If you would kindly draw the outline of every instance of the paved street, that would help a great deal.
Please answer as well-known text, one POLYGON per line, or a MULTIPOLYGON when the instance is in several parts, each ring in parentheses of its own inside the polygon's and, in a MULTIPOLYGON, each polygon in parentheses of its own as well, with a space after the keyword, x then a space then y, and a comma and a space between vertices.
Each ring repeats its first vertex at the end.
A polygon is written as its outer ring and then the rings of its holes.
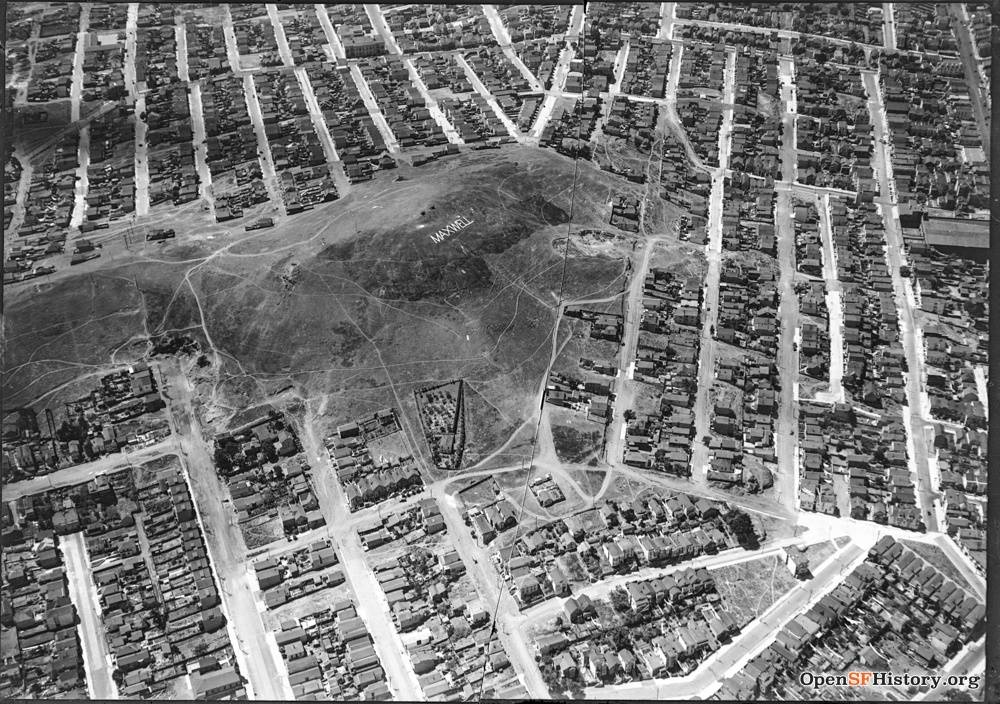
MULTIPOLYGON (((738 32, 763 33, 769 34, 776 31, 771 27, 761 27, 744 24, 688 19, 675 19, 673 23, 698 27, 714 28, 720 30, 738 32)), ((861 48, 883 50, 883 46, 864 43, 829 35, 820 35, 789 30, 779 29, 776 35, 781 39, 799 38, 805 40, 817 40, 843 46, 855 45, 861 48)))
POLYGON ((893 3, 882 3, 883 26, 884 44, 886 49, 893 52, 897 49, 894 14, 893 3))
POLYGON ((55 488, 75 485, 89 481, 97 476, 132 465, 141 464, 171 451, 176 447, 176 439, 166 438, 144 448, 125 451, 106 455, 93 461, 58 470, 47 475, 3 485, 3 501, 12 501, 21 497, 55 488))
POLYGON ((238 76, 242 74, 242 69, 238 47, 235 36, 232 15, 228 4, 225 9, 225 13, 223 23, 223 28, 226 45, 227 58, 229 62, 231 71, 238 76))
POLYGON ((386 120, 366 80, 357 64, 353 62, 349 69, 364 103, 371 117, 379 131, 386 145, 387 150, 391 153, 396 153, 400 151, 399 145, 386 120))
POLYGON ((425 699, 408 655, 393 622, 385 595, 367 562, 348 510, 348 505, 322 441, 317 434, 313 417, 307 413, 300 435, 300 439, 312 470, 312 483, 327 525, 331 527, 330 537, 342 563, 344 575, 356 598, 357 611, 371 634, 376 652, 387 676, 390 689, 396 699, 415 701, 425 699))
POLYGON ((872 162, 879 184, 879 195, 875 200, 882 212, 885 228, 887 262, 891 274, 899 319, 901 341, 907 363, 906 384, 907 408, 903 410, 908 439, 908 454, 915 477, 919 504, 924 509, 924 519, 929 531, 939 531, 938 511, 935 507, 938 496, 930 475, 922 396, 922 388, 924 381, 923 356, 912 291, 906 288, 900 270, 903 263, 903 241, 898 218, 898 209, 891 180, 891 156, 888 145, 888 129, 882 99, 874 72, 863 71, 863 79, 869 102, 869 109, 874 127, 875 148, 872 162))
POLYGON ((516 670, 521 676, 529 695, 534 698, 546 698, 549 693, 533 654, 524 638, 513 636, 511 631, 520 618, 518 606, 501 579, 499 573, 473 537, 469 527, 464 524, 456 498, 445 492, 446 482, 438 482, 429 489, 436 500, 447 525, 449 540, 462 559, 486 608, 490 610, 496 610, 496 630, 493 637, 499 638, 516 670))
POLYGON ((149 194, 149 178, 148 146, 146 142, 147 124, 144 118, 146 109, 144 91, 140 91, 137 80, 136 65, 138 3, 129 3, 125 31, 125 44, 123 73, 127 92, 134 105, 132 121, 134 122, 134 166, 135 208, 134 217, 147 215, 150 207, 149 194))
MULTIPOLYGON (((820 562, 811 564, 815 576, 797 583, 687 676, 586 688, 587 699, 706 699, 773 642, 775 634, 797 615, 829 593, 853 569, 882 535, 936 547, 954 564, 954 571, 970 584, 970 593, 987 602, 986 580, 977 563, 944 531, 946 525, 939 489, 943 460, 939 469, 925 382, 925 353, 921 325, 929 318, 920 309, 910 280, 902 272, 909 265, 899 220, 899 200, 894 186, 892 140, 876 70, 853 68, 860 71, 875 138, 871 164, 879 195, 874 200, 885 224, 886 256, 908 373, 904 376, 906 405, 902 409, 910 472, 915 481, 918 505, 928 529, 924 534, 838 516, 799 512, 799 340, 802 320, 794 284, 809 277, 796 272, 794 204, 798 198, 816 205, 822 246, 822 281, 829 318, 829 385, 816 394, 816 401, 831 404, 848 400, 845 385, 843 285, 839 281, 831 204, 855 199, 854 191, 798 183, 797 82, 813 92, 825 90, 807 75, 796 76, 796 61, 787 53, 778 57, 779 109, 771 99, 761 99, 760 112, 781 110, 780 179, 774 182, 775 202, 776 261, 778 266, 780 340, 776 360, 780 393, 774 434, 776 469, 773 494, 736 493, 739 489, 721 489, 707 479, 717 356, 729 355, 733 347, 716 342, 723 265, 729 260, 723 250, 726 177, 743 177, 730 170, 730 161, 740 162, 745 156, 733 151, 734 122, 743 120, 735 114, 737 50, 727 46, 721 86, 722 122, 718 134, 718 164, 706 164, 697 155, 676 110, 679 85, 687 85, 690 77, 680 75, 686 47, 673 36, 684 26, 756 34, 757 39, 773 29, 676 17, 676 3, 659 3, 659 26, 653 16, 649 31, 657 33, 654 41, 671 42, 673 49, 663 97, 627 96, 636 102, 654 103, 659 110, 650 154, 642 153, 645 174, 637 237, 597 243, 621 254, 622 241, 631 247, 627 282, 614 283, 616 295, 607 295, 612 285, 592 294, 591 301, 565 301, 556 293, 535 294, 517 272, 507 274, 501 261, 490 265, 556 316, 551 335, 531 355, 549 356, 545 374, 532 381, 532 398, 513 425, 520 423, 517 439, 507 441, 514 447, 524 448, 524 434, 531 435, 531 450, 505 455, 506 444, 475 466, 492 465, 497 457, 506 465, 485 470, 458 472, 428 484, 422 491, 351 513, 320 432, 335 415, 294 388, 267 399, 277 404, 278 399, 298 428, 325 526, 248 551, 225 482, 216 472, 209 429, 199 421, 200 387, 176 358, 156 358, 172 436, 150 445, 4 486, 3 501, 86 482, 99 475, 139 465, 156 458, 176 454, 196 508, 196 518, 205 538, 213 576, 219 588, 226 627, 249 698, 273 701, 293 699, 290 677, 271 627, 277 619, 264 605, 252 567, 253 558, 287 554, 312 540, 329 538, 338 555, 359 615, 371 636, 393 699, 401 701, 427 700, 405 645, 422 633, 401 634, 373 567, 379 560, 367 553, 357 533, 358 525, 397 512, 433 496, 449 530, 444 540, 457 551, 484 606, 495 617, 495 636, 509 656, 513 668, 531 698, 540 699, 550 696, 535 654, 532 631, 562 613, 565 600, 550 599, 521 611, 491 558, 497 544, 484 549, 464 523, 457 485, 475 477, 496 477, 506 473, 508 481, 497 492, 515 505, 519 525, 497 543, 539 524, 571 513, 582 513, 607 497, 617 500, 636 486, 651 487, 654 492, 681 493, 726 504, 760 518, 771 537, 763 537, 760 550, 733 548, 673 565, 615 575, 592 584, 574 585, 574 595, 606 600, 612 591, 631 582, 705 566, 709 570, 784 556, 785 548, 845 537, 851 541, 820 562), (679 257, 697 254, 698 263, 682 262, 688 275, 696 267, 704 267, 701 343, 694 390, 694 439, 691 443, 690 479, 624 465, 626 412, 636 408, 637 384, 632 380, 641 316, 645 274, 649 271, 658 246, 677 239, 666 232, 684 205, 657 202, 662 183, 656 172, 657 162, 663 175, 662 145, 667 132, 675 136, 700 176, 711 174, 703 264, 692 245, 672 243, 670 251, 685 250, 679 257), (622 304, 623 332, 618 352, 615 402, 605 436, 605 461, 593 460, 593 465, 560 461, 552 433, 555 407, 543 404, 548 374, 563 350, 590 354, 559 335, 561 320, 567 304, 622 304), (561 484, 567 501, 544 508, 515 478, 549 473, 561 484), (585 477, 583 472, 604 471, 604 479, 585 477)), ((338 31, 352 32, 351 27, 334 28, 325 5, 297 6, 266 4, 267 24, 271 23, 282 67, 274 69, 291 79, 294 76, 341 196, 355 188, 354 195, 365 202, 407 195, 422 187, 419 178, 385 176, 386 181, 351 187, 340 162, 352 145, 338 151, 304 65, 297 66, 288 40, 296 41, 289 16, 294 12, 315 13, 328 43, 323 49, 351 74, 362 100, 391 154, 402 149, 371 89, 379 90, 379 78, 369 82, 356 60, 349 64, 338 31), (282 17, 290 24, 287 37, 282 17)), ((518 144, 536 146, 559 101, 583 97, 564 92, 572 63, 583 56, 586 5, 573 5, 547 90, 519 56, 497 4, 481 6, 496 44, 542 102, 533 125, 526 134, 501 107, 464 55, 476 47, 447 52, 474 89, 488 104, 518 144)), ((113 700, 119 696, 101 609, 82 532, 59 537, 70 597, 79 614, 79 633, 89 697, 113 700)), ((134 138, 135 217, 149 216, 150 173, 145 82, 137 79, 137 52, 143 49, 139 41, 139 3, 129 3, 124 29, 119 21, 116 31, 124 31, 124 62, 120 66, 135 115, 126 125, 125 140, 134 138)), ((82 111, 102 104, 99 100, 84 104, 84 51, 90 26, 90 5, 83 6, 68 80, 68 110, 73 129, 80 128, 71 227, 80 227, 87 215, 90 127, 87 124, 96 113, 81 119, 82 111)), ((282 193, 253 77, 262 69, 248 68, 249 53, 241 57, 229 6, 222 21, 226 55, 223 60, 241 81, 265 186, 275 211, 283 211, 282 193)), ((177 37, 177 76, 188 89, 195 166, 200 180, 199 194, 213 208, 212 177, 207 162, 206 116, 202 106, 203 83, 190 80, 184 12, 177 12, 172 29, 177 37)), ((388 6, 363 5, 378 44, 380 38, 391 56, 399 57, 416 89, 414 103, 426 102, 430 114, 453 145, 466 144, 431 93, 414 64, 420 55, 404 56, 386 20, 388 6)), ((965 5, 952 6, 960 60, 968 83, 972 112, 988 154, 988 99, 965 5)), ((615 95, 619 95, 630 53, 636 52, 636 35, 625 33, 605 58, 613 61, 601 119, 591 141, 611 159, 634 160, 633 149, 641 140, 616 152, 615 146, 601 145, 615 95)), ((179 285, 189 284, 197 312, 205 313, 191 274, 217 256, 255 258, 277 252, 302 252, 302 243, 277 244, 274 251, 243 249, 242 252, 228 251, 231 244, 208 255, 184 261, 198 262, 179 285)), ((985 645, 982 640, 965 647, 942 668, 946 673, 980 674, 985 666, 985 645)), ((867 50, 897 50, 895 7, 892 3, 881 3, 884 47, 859 44, 867 50)), ((400 415, 406 447, 421 465, 428 446, 407 425, 407 414, 400 415)), ((340 217, 334 211, 298 215, 300 227, 326 230, 340 217)), ((987 366, 973 366, 975 389, 984 406, 988 405, 987 366)), ((214 326, 201 315, 207 354, 214 359, 208 370, 222 369, 209 333, 214 326)), ((782 51, 790 51, 790 38, 810 42, 819 36, 781 29, 782 51)), ((617 187, 610 186, 593 198, 593 213, 607 206, 617 187)), ((809 164, 825 156, 821 151, 801 153, 804 179, 813 168, 809 164)), ((385 403, 404 409, 406 397, 398 393, 391 375, 386 393, 396 398, 385 403)), ((17 188, 20 210, 31 184, 31 165, 17 188)), ((843 472, 835 480, 843 512, 846 493, 843 472)), ((820 38, 842 48, 854 43, 840 36, 820 38)), ((123 354, 141 335, 124 340, 112 355, 123 354)), ((607 174, 593 174, 592 181, 602 188, 611 179, 607 174)), ((752 135, 748 160, 762 158, 752 135)), ((313 372, 349 376, 342 366, 313 372)), ((148 554, 149 542, 140 524, 138 542, 148 554)), ((945 694, 947 686, 921 695, 932 700, 945 694)), ((96 241, 121 234, 117 229, 102 230, 96 241)), ((383 370, 404 365, 382 363, 379 347, 374 347, 383 370)), ((509 399, 495 402, 506 419, 509 399)), ((693 210, 703 206, 703 198, 691 196, 693 210)), ((212 227, 206 237, 216 237, 226 226, 212 227)), ((470 379, 487 385, 496 383, 494 377, 470 379)), ((336 297, 324 299, 327 305, 343 307, 336 297)), ((719 88, 718 67, 713 65, 714 87, 719 88)), ((626 184, 626 192, 638 194, 640 186, 626 184)), ((489 155, 482 151, 468 157, 480 161, 489 155)), ((275 376, 303 374, 286 368, 275 376)), ((67 52, 73 51, 74 36, 68 34, 67 52)), ((157 213, 143 223, 171 217, 157 213)), ((368 403, 363 394, 349 403, 368 403)), ((311 244, 320 239, 321 231, 308 239, 311 244)), ((943 422, 948 429, 960 429, 958 424, 943 422)), ((22 214, 15 215, 15 228, 22 223, 22 214)), ((686 199, 688 185, 677 187, 686 199)), ((548 325, 550 317, 530 324, 548 325)), ((684 181, 683 165, 675 178, 684 181)), ((592 247, 592 237, 578 246, 592 247)), ((214 388, 210 404, 222 390, 214 388)), ((49 389, 42 399, 62 389, 49 389)))
POLYGON ((692 447, 691 463, 692 479, 701 482, 705 481, 709 460, 708 448, 703 439, 710 434, 709 392, 715 377, 715 353, 716 349, 715 328, 718 316, 722 253, 722 217, 725 196, 724 187, 731 146, 735 81, 735 52, 728 52, 723 87, 723 115, 719 138, 719 164, 713 174, 707 226, 708 242, 706 246, 707 272, 705 277, 703 310, 704 316, 698 365, 698 383, 694 410, 695 420, 695 436, 692 447))
POLYGON ((230 504, 224 501, 227 493, 222 480, 216 472, 209 439, 203 437, 193 406, 193 386, 174 360, 159 365, 163 380, 162 392, 168 404, 172 427, 179 441, 179 448, 190 493, 194 499, 197 517, 205 538, 216 579, 220 586, 221 605, 242 676, 250 682, 248 694, 252 698, 277 700, 293 698, 286 669, 273 640, 269 640, 253 593, 254 579, 250 574, 243 537, 235 521, 230 504))
MULTIPOLYGON (((795 263, 795 238, 791 191, 776 192, 775 222, 779 271, 779 306, 780 334, 778 364, 780 387, 779 407, 775 440, 777 471, 774 481, 776 499, 787 509, 793 512, 797 509, 798 463, 798 407, 797 390, 799 363, 797 344, 799 321, 798 297, 794 290, 795 263)), ((797 164, 795 123, 796 117, 794 67, 792 59, 780 59, 779 64, 779 77, 784 111, 782 117, 782 140, 780 150, 782 180, 790 184, 795 181, 797 164)))
MULTIPOLYGON (((552 75, 551 86, 547 92, 529 134, 535 144, 550 119, 558 99, 563 93, 571 62, 575 57, 575 50, 569 46, 564 46, 560 54, 554 71, 552 75)), ((565 38, 572 43, 581 33, 585 17, 584 6, 574 4, 565 38)))
POLYGON ((319 3, 314 6, 318 18, 329 43, 333 55, 339 62, 346 61, 346 55, 342 44, 330 20, 324 4, 319 3))
POLYGON ((497 118, 503 123, 511 137, 522 144, 528 144, 529 140, 520 131, 511 119, 504 112, 493 95, 480 79, 463 55, 459 53, 453 54, 455 60, 464 71, 468 80, 476 91, 490 106, 497 118))
POLYGON ((381 8, 378 4, 365 4, 364 8, 375 31, 383 40, 390 54, 401 55, 402 53, 390 29, 387 24, 381 8))
POLYGON ((113 662, 102 625, 102 617, 97 591, 92 578, 84 536, 82 532, 59 536, 59 546, 65 567, 69 594, 79 617, 78 630, 86 675, 88 696, 92 699, 119 699, 118 691, 112 675, 114 670, 113 662))
POLYGON ((637 265, 631 274, 628 294, 625 304, 625 313, 623 339, 620 347, 618 364, 619 374, 615 381, 615 400, 612 411, 613 415, 608 429, 605 458, 607 462, 613 465, 622 462, 624 453, 626 422, 624 416, 625 412, 634 407, 634 383, 632 376, 643 308, 642 304, 645 279, 654 252, 662 237, 655 237, 645 240, 640 240, 637 246, 642 248, 641 256, 636 258, 637 265))
POLYGON ((988 88, 984 90, 984 83, 988 86, 987 75, 978 59, 970 27, 967 9, 965 3, 948 4, 948 10, 952 13, 959 51, 969 92, 969 96, 978 129, 978 133, 981 138, 987 162, 990 160, 990 146, 991 134, 989 119, 990 104, 988 96, 988 88))
POLYGON ((464 141, 449 121, 438 104, 436 99, 432 96, 414 64, 412 59, 407 58, 402 61, 407 69, 411 80, 421 94, 432 117, 441 128, 451 144, 464 145, 464 141))
POLYGON ((267 138, 258 96, 252 74, 248 72, 243 74, 243 85, 245 101, 258 144, 258 157, 261 168, 262 179, 273 207, 279 210, 283 208, 283 200, 279 183, 270 148, 270 144, 267 138))
MULTIPOLYGON (((89 183, 87 169, 89 165, 89 141, 90 129, 88 124, 79 129, 78 154, 78 166, 76 171, 74 207, 71 214, 70 227, 79 228, 85 219, 87 206, 86 200, 89 183)), ((89 24, 89 5, 81 5, 80 30, 77 34, 73 65, 73 73, 70 88, 70 121, 75 122, 81 119, 81 109, 83 90, 83 64, 89 24)))
POLYGON ((494 36, 498 44, 507 58, 518 70, 529 83, 532 91, 543 92, 544 87, 525 65, 514 49, 508 32, 495 5, 483 5, 482 9, 489 22, 494 36))
POLYGON ((214 197, 212 187, 212 177, 207 158, 207 135, 201 97, 201 83, 190 83, 189 106, 191 112, 193 137, 195 145, 195 164, 199 179, 199 196, 208 202, 214 213, 214 197))
POLYGON ((585 688, 587 699, 660 699, 707 698, 720 687, 725 676, 741 667, 770 643, 776 633, 783 625, 835 587, 840 579, 864 559, 865 552, 855 544, 850 544, 836 554, 836 559, 829 559, 813 578, 796 586, 781 598, 733 639, 731 643, 708 658, 692 673, 683 677, 657 679, 614 686, 585 688))
POLYGON ((670 2, 663 2, 660 7, 661 22, 657 37, 660 39, 666 39, 668 40, 673 38, 673 25, 676 18, 676 3, 670 2))
POLYGON ((273 30, 280 58, 285 67, 292 67, 295 65, 279 14, 277 5, 273 4, 267 4, 266 8, 269 20, 273 30))
POLYGON ((843 403, 846 398, 843 386, 844 362, 844 323, 842 303, 842 287, 839 281, 835 247, 833 241, 829 194, 815 197, 815 204, 820 216, 819 228, 822 241, 822 272, 825 290, 825 300, 828 313, 829 354, 830 358, 828 391, 816 393, 816 400, 828 403, 843 403))

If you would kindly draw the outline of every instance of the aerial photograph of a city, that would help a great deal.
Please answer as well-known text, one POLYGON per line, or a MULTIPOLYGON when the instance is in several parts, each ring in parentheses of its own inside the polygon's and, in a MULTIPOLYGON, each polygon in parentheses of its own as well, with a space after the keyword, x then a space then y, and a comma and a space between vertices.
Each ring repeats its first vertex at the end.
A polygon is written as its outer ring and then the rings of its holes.
POLYGON ((634 700, 795 701, 1000 701, 1000 665, 987 590, 988 557, 998 559, 988 511, 990 228, 991 3, 603 2, 580 4, 462 4, 9 2, 5 4, 4 191, 0 507, 0 699, 357 701, 634 700))

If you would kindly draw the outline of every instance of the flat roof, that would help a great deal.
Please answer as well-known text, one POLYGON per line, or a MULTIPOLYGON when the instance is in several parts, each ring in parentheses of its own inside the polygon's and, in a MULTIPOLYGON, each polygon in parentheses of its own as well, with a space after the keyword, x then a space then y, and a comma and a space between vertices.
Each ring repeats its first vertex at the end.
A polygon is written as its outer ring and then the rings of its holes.
POLYGON ((988 220, 976 220, 964 218, 930 217, 923 224, 923 230, 926 243, 931 246, 988 249, 990 244, 989 225, 988 220))

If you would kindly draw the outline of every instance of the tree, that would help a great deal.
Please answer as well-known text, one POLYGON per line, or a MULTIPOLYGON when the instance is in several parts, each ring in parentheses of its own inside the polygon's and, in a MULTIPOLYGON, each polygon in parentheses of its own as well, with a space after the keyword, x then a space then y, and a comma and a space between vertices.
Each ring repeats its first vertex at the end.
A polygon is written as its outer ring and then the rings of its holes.
POLYGON ((630 609, 630 600, 628 595, 624 588, 620 587, 616 587, 610 594, 610 600, 613 608, 619 612, 624 612, 630 609))
POLYGON ((214 456, 215 463, 220 472, 224 474, 228 473, 232 468, 232 462, 227 452, 221 447, 217 447, 214 456))
POLYGON ((751 520, 748 514, 737 510, 732 510, 726 516, 726 522, 741 546, 747 549, 755 549, 759 548, 759 542, 751 520))

